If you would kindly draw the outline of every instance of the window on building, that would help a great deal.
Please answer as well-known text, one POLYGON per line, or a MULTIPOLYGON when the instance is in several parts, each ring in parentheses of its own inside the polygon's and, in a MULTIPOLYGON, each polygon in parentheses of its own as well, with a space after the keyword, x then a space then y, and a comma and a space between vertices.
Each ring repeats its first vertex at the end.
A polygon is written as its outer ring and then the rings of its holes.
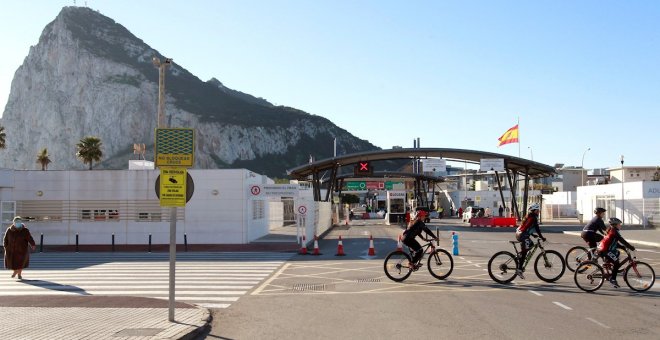
POLYGON ((107 216, 106 214, 106 210, 97 209, 95 210, 94 211, 94 220, 97 221, 101 221, 106 220, 107 216))
POLYGON ((91 210, 90 210, 85 209, 81 210, 81 215, 80 219, 83 220, 90 220, 91 218, 91 210))

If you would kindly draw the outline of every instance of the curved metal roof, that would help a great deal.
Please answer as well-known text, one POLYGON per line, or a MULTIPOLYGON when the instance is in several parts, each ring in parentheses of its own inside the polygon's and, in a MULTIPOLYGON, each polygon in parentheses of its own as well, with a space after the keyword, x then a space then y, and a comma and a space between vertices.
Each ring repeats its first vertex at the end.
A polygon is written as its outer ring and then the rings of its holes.
MULTIPOLYGON (((375 171, 372 175, 361 175, 357 176, 352 173, 343 175, 337 176, 337 179, 358 178, 410 178, 417 179, 425 181, 434 182, 445 182, 444 177, 433 176, 429 176, 422 174, 417 174, 405 172, 379 171, 375 171)), ((329 181, 328 179, 323 182, 329 181)))
POLYGON ((531 178, 539 178, 552 176, 556 173, 554 167, 522 158, 502 154, 472 150, 444 148, 400 148, 356 153, 320 160, 291 169, 287 171, 290 177, 303 180, 315 172, 329 170, 337 166, 342 166, 355 164, 361 161, 376 161, 396 159, 429 158, 441 158, 448 161, 467 162, 473 164, 479 164, 482 158, 500 158, 504 159, 505 167, 512 171, 525 174, 526 170, 531 178))

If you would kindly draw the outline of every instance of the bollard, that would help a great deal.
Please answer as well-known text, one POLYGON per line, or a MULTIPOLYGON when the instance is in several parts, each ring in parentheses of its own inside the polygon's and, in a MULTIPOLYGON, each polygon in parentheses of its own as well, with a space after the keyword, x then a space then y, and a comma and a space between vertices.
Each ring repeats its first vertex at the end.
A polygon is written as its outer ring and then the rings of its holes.
POLYGON ((187 252, 187 234, 184 233, 184 251, 187 252))
POLYGON ((453 255, 459 255, 458 240, 458 234, 452 231, 452 238, 453 252, 452 250, 453 255))
POLYGON ((40 252, 43 252, 43 233, 41 233, 40 238, 40 252))
POLYGON ((78 253, 79 251, 79 236, 80 235, 76 234, 76 248, 75 252, 78 253))
POLYGON ((113 232, 112 237, 112 252, 116 251, 115 250, 115 235, 113 232))
POLYGON ((152 236, 151 233, 150 235, 149 233, 148 246, 148 252, 151 253, 152 236))

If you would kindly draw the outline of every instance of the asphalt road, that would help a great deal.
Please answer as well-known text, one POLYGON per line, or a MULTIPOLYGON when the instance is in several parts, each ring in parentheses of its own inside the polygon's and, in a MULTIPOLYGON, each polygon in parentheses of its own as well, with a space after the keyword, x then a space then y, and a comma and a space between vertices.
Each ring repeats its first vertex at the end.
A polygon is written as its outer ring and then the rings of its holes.
MULTIPOLYGON (((496 229, 485 231, 460 231, 459 236, 459 255, 454 257, 455 270, 447 280, 437 281, 423 268, 402 283, 392 282, 383 273, 383 258, 396 247, 396 239, 401 230, 394 226, 354 226, 336 229, 321 242, 321 256, 295 256, 266 280, 230 308, 212 310, 213 320, 211 331, 199 339, 278 339, 300 337, 316 339, 359 338, 386 339, 404 336, 418 338, 431 336, 456 339, 522 339, 526 338, 553 339, 611 339, 625 337, 660 338, 660 285, 657 281, 652 289, 644 293, 637 293, 629 289, 620 277, 621 288, 615 290, 607 282, 597 293, 586 293, 576 288, 570 270, 556 283, 541 282, 528 266, 525 280, 517 279, 505 286, 491 281, 486 269, 489 258, 498 250, 512 250, 508 241, 513 239, 513 229, 496 229), (369 233, 375 237, 376 257, 367 257, 369 233), (336 257, 337 239, 341 233, 347 257, 336 257)), ((549 243, 546 247, 564 254, 569 247, 583 243, 579 238, 545 230, 549 243)), ((638 259, 649 263, 657 273, 660 269, 660 249, 638 247, 638 259)), ((451 249, 450 227, 441 226, 441 247, 451 249)))

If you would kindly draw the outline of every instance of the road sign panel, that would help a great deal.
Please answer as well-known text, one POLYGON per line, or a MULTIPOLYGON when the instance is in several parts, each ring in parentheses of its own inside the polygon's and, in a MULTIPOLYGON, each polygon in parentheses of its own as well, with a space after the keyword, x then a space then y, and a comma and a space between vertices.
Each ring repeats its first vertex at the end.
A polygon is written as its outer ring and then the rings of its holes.
POLYGON ((194 130, 190 128, 158 128, 155 134, 155 154, 156 152, 155 163, 156 166, 175 166, 192 167, 194 163, 194 130))
POLYGON ((161 167, 160 186, 160 205, 164 207, 185 207, 186 203, 186 189, 187 169, 180 167, 161 167))

